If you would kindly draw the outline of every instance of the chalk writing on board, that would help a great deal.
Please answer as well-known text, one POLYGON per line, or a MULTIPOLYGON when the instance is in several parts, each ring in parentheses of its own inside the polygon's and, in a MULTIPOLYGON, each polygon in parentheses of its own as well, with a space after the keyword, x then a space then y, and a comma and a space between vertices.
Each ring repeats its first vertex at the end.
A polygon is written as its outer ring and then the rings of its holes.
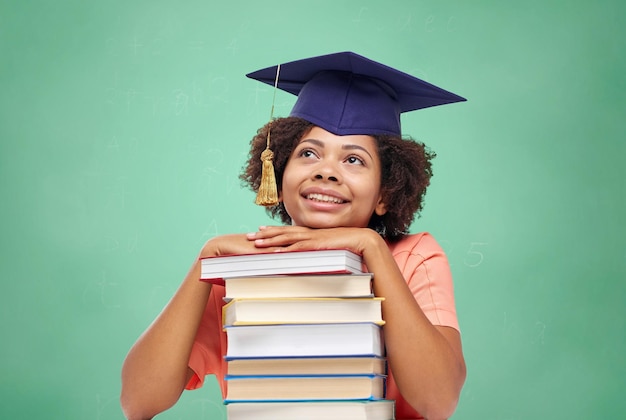
POLYGON ((128 147, 129 145, 128 149, 136 152, 139 148, 139 141, 137 137, 133 136, 132 136, 129 138, 128 147))
POLYGON ((238 177, 236 176, 231 176, 226 178, 226 194, 229 195, 235 190, 239 190, 240 181, 238 177))
POLYGON ((193 106, 205 108, 209 106, 207 99, 222 104, 229 102, 229 80, 221 76, 208 81, 208 87, 197 81, 193 81, 189 87, 179 87, 171 90, 165 94, 150 92, 142 92, 132 87, 126 88, 113 87, 105 87, 104 92, 104 103, 115 108, 122 107, 128 115, 146 108, 150 109, 154 116, 161 115, 165 113, 177 116, 186 115, 193 106))
POLYGON ((150 38, 146 36, 142 37, 135 34, 131 37, 126 37, 123 39, 112 37, 105 39, 104 43, 106 55, 107 54, 113 57, 121 56, 119 54, 128 55, 134 58, 139 59, 146 57, 147 55, 156 56, 160 56, 164 55, 163 47, 167 45, 164 39, 160 37, 150 38))
POLYGON ((139 241, 139 236, 137 231, 135 231, 131 236, 127 238, 127 243, 126 250, 129 254, 132 253, 137 250, 138 245, 139 241))
POLYGON ((105 242, 105 247, 104 251, 107 252, 112 252, 118 250, 120 246, 119 241, 117 238, 110 237, 106 237, 104 238, 105 242))
POLYGON ((192 83, 192 104, 197 105, 202 107, 206 106, 205 102, 204 101, 204 90, 201 85, 198 81, 194 80, 192 83))
POLYGON ((201 178, 201 190, 205 196, 213 200, 218 193, 215 191, 220 191, 223 183, 218 180, 223 177, 222 172, 218 168, 224 160, 224 152, 220 149, 208 149, 202 153, 205 156, 204 161, 211 164, 202 167, 199 175, 201 178), (216 189, 215 185, 219 185, 216 189))
POLYGON ((82 298, 83 304, 91 306, 98 304, 107 309, 115 309, 120 308, 120 305, 113 302, 110 298, 111 290, 117 288, 117 283, 108 281, 106 272, 103 269, 98 280, 98 278, 86 284, 82 294, 82 298))
POLYGON ((456 16, 450 16, 447 23, 447 31, 450 32, 456 32, 457 30, 457 20, 456 16))
POLYGON ((226 419, 226 415, 224 407, 221 400, 218 402, 205 398, 200 399, 195 399, 191 401, 191 404, 199 404, 201 412, 200 419, 215 419, 218 414, 220 419, 226 419))
POLYGON ((130 254, 136 251, 138 247, 139 240, 139 236, 137 230, 127 236, 124 243, 124 247, 122 248, 120 241, 117 237, 107 236, 103 237, 104 245, 104 252, 111 253, 120 250, 125 251, 130 254))
MULTIPOLYGON (((439 19, 434 15, 430 15, 425 19, 424 28, 425 32, 430 33, 437 31, 439 23, 443 19, 439 19)), ((453 32, 457 31, 458 25, 456 16, 451 16, 447 18, 445 25, 445 30, 448 32, 453 32)))
POLYGON ((471 242, 467 251, 464 261, 465 265, 472 268, 477 267, 484 261, 484 257, 483 250, 486 245, 489 245, 485 242, 471 242))
POLYGON ((363 7, 359 9, 358 14, 353 20, 354 23, 360 23, 362 20, 362 16, 364 12, 368 10, 368 8, 365 8, 363 7))
POLYGON ((257 229, 256 228, 252 228, 248 225, 243 225, 243 224, 238 226, 239 232, 253 232, 257 229))
POLYGON ((175 115, 181 115, 187 112, 189 101, 189 95, 185 93, 182 89, 174 89, 173 92, 175 98, 174 105, 175 115))
POLYGON ((405 17, 404 18, 405 22, 399 27, 399 31, 404 31, 411 30, 409 29, 413 26, 412 23, 413 18, 412 14, 409 14, 405 17))
POLYGON ((106 96, 105 103, 106 104, 111 105, 115 105, 118 93, 118 89, 114 87, 110 87, 105 89, 106 96))
POLYGON ((110 150, 119 151, 120 147, 118 139, 119 138, 115 135, 113 135, 107 145, 107 148, 110 150))
MULTIPOLYGON (((211 148, 206 150, 207 161, 208 161, 215 165, 221 165, 224 161, 224 153, 222 149, 216 148, 211 148)), ((210 173, 220 173, 215 168, 211 166, 211 167, 208 166, 204 168, 210 173)))
POLYGON ((426 19, 424 26, 424 30, 429 33, 435 31, 434 23, 435 21, 435 16, 433 15, 429 15, 426 19))
POLYGON ((230 50, 233 55, 237 55, 236 54, 239 49, 238 44, 238 39, 234 37, 226 48, 226 50, 230 50))
POLYGON ((449 240, 443 239, 438 239, 438 242, 444 251, 451 267, 458 263, 462 262, 466 267, 475 268, 483 264, 485 260, 485 247, 489 245, 487 242, 477 241, 473 241, 466 244, 464 243, 460 245, 456 244, 449 240), (460 248, 462 250, 457 252, 460 248))
MULTIPOLYGON (((249 89, 254 93, 253 98, 253 105, 255 106, 262 102, 264 103, 270 103, 268 99, 267 102, 265 98, 271 98, 267 95, 268 89, 264 87, 267 85, 263 84, 257 84, 253 87, 255 88, 249 89), (259 99, 262 98, 262 100, 259 99)), ((269 116, 269 111, 268 113, 268 118, 269 116)))
POLYGON ((217 223, 215 219, 214 219, 210 221, 208 225, 205 229, 203 234, 202 235, 202 239, 209 239, 214 237, 219 236, 219 231, 217 223))
POLYGON ((108 281, 106 272, 103 270, 101 274, 101 280, 97 284, 100 290, 100 300, 102 304, 105 308, 118 308, 121 306, 118 304, 114 304, 109 302, 108 296, 108 292, 111 288, 115 288, 117 285, 117 283, 111 282, 108 281))
POLYGON ((188 48, 193 51, 204 51, 206 46, 206 42, 201 40, 199 41, 196 40, 188 42, 188 48))
POLYGON ((153 116, 155 116, 159 114, 161 109, 164 102, 164 101, 163 97, 159 96, 147 95, 144 97, 151 103, 152 107, 152 112, 153 116))
POLYGON ((129 45, 130 48, 134 57, 138 55, 138 50, 143 47, 143 44, 138 41, 137 36, 134 36, 132 40, 129 45))
POLYGON ((110 418, 104 415, 105 408, 113 403, 117 406, 119 399, 118 395, 110 398, 103 399, 98 392, 96 395, 96 420, 106 419, 110 418))
POLYGON ((217 102, 224 103, 228 103, 228 97, 230 89, 230 85, 228 79, 220 76, 221 77, 215 77, 210 80, 209 88, 210 98, 217 102))
POLYGON ((516 323, 510 321, 507 313, 505 310, 504 314, 503 325, 503 332, 504 340, 507 341, 512 337, 516 337, 519 336, 519 328, 516 323))
POLYGON ((123 92, 126 98, 126 110, 129 114, 131 110, 131 105, 137 96, 139 92, 133 88, 129 88, 123 92))

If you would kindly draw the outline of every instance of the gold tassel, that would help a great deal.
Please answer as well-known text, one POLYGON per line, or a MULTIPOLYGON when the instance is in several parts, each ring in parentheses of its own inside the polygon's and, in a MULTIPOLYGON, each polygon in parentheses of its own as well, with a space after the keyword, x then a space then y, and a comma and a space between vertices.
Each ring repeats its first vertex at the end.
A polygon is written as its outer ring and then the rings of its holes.
POLYGON ((270 148, 270 138, 271 124, 273 117, 275 99, 280 69, 280 65, 278 65, 274 87, 274 96, 270 116, 270 122, 268 127, 268 131, 266 148, 262 153, 260 158, 262 162, 262 173, 259 188, 255 202, 257 205, 268 206, 274 206, 278 204, 278 198, 277 187, 273 162, 274 155, 270 148))
POLYGON ((276 181, 273 163, 273 153, 268 147, 261 153, 262 171, 261 181, 255 202, 257 205, 268 206, 274 206, 278 204, 278 198, 276 181))

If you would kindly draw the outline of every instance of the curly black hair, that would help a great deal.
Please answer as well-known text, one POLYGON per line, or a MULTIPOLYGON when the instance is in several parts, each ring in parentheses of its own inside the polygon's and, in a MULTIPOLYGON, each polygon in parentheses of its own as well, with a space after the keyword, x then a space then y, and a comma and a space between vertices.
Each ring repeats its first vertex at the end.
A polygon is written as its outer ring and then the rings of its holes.
MULTIPOLYGON (((382 200, 386 205, 386 212, 383 216, 372 215, 368 227, 377 231, 382 237, 391 242, 397 241, 407 234, 410 226, 416 216, 418 217, 424 205, 424 197, 432 175, 431 161, 436 155, 422 143, 409 138, 391 135, 372 135, 376 141, 381 165, 381 188, 382 200)), ((262 171, 261 152, 266 148, 267 136, 271 124, 271 148, 274 154, 274 166, 278 190, 282 190, 282 178, 289 158, 302 137, 313 128, 314 124, 296 117, 276 118, 259 129, 251 141, 250 151, 247 162, 242 169, 240 179, 247 186, 257 193, 260 185, 262 171)), ((282 202, 275 206, 266 208, 271 217, 278 218, 285 224, 291 224, 291 219, 282 202)))

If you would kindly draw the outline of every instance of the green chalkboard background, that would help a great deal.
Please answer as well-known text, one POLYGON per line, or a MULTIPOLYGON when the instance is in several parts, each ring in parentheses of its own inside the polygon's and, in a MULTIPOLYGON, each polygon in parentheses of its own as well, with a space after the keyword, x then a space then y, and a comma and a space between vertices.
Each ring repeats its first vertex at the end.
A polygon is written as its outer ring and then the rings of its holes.
MULTIPOLYGON (((425 210, 412 229, 431 231, 448 252, 453 271, 469 375, 454 419, 617 418, 626 414, 626 238, 626 28, 626 3, 619 1, 338 1, 251 1, 81 0, 37 1, 5 0, 0 3, 0 218, 2 238, 0 257, 0 419, 123 419, 118 401, 121 364, 129 347, 168 301, 204 242, 216 234, 247 231, 271 222, 237 181, 251 135, 269 119, 272 89, 243 77, 250 70, 309 56, 351 50, 408 72, 468 98, 469 102, 424 110, 403 117, 403 131, 427 143, 438 155, 425 210)), ((214 380, 201 390, 185 393, 180 402, 159 419, 221 419, 226 417, 214 380)), ((279 92, 275 115, 286 116, 295 97, 279 92)))

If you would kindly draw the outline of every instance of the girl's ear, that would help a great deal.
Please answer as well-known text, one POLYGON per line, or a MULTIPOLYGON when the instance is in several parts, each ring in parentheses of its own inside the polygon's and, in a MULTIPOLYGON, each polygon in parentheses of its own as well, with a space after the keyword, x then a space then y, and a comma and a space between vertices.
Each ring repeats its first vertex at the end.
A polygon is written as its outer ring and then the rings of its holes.
POLYGON ((386 205, 383 201, 382 197, 380 197, 374 211, 378 216, 382 216, 387 212, 386 205))

